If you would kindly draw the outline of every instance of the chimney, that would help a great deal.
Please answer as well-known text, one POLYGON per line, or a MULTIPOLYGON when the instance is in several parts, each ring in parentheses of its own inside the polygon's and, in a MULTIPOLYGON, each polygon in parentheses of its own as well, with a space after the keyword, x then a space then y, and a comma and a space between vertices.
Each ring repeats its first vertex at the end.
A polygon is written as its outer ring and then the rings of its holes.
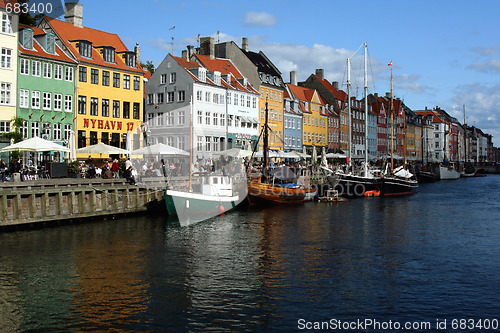
POLYGON ((297 75, 297 71, 290 71, 290 84, 293 85, 297 86, 297 82, 298 80, 297 75))
POLYGON ((322 80, 324 80, 324 69, 316 69, 316 76, 317 76, 322 80))
POLYGON ((189 61, 188 56, 188 50, 182 50, 182 52, 181 57, 186 60, 189 61))
POLYGON ((339 81, 332 81, 332 84, 334 88, 338 90, 338 85, 339 87, 338 82, 339 81))
POLYGON ((377 98, 378 98, 378 93, 374 93, 374 97, 377 98))
POLYGON ((134 48, 134 52, 136 56, 136 60, 140 65, 140 47, 138 43, 137 42, 134 48))
POLYGON ((77 27, 82 28, 83 28, 83 4, 81 4, 77 2, 69 2, 65 3, 65 22, 70 23, 77 27))
POLYGON ((391 98, 391 93, 390 92, 386 92, 386 98, 390 98, 389 99, 391 98))
POLYGON ((187 53, 188 59, 187 58, 188 62, 194 53, 194 46, 192 45, 188 45, 187 48, 187 53))
POLYGON ((248 46, 248 39, 247 37, 243 37, 242 40, 242 47, 243 51, 247 52, 249 51, 248 46))
POLYGON ((210 59, 215 59, 215 47, 214 38, 212 37, 202 37, 200 40, 200 54, 205 55, 210 57, 210 59))

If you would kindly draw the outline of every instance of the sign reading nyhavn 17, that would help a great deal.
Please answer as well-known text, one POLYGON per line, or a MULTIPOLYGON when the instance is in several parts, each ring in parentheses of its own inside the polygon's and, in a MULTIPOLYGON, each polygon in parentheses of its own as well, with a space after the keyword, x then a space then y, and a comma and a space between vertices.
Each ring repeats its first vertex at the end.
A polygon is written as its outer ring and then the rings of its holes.
MULTIPOLYGON (((83 119, 83 128, 102 129, 118 130, 118 131, 122 130, 123 125, 122 127, 123 122, 121 121, 100 120, 96 119, 83 119)), ((127 122, 126 125, 126 130, 128 131, 132 131, 134 127, 134 122, 127 122)))

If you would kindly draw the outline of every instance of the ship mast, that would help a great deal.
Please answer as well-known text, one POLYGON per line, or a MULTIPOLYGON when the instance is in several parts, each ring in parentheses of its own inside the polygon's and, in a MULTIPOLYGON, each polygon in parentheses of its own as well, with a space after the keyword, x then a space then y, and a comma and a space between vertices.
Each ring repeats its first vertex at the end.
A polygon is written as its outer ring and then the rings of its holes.
POLYGON ((365 147, 364 162, 365 160, 364 167, 364 176, 367 177, 368 173, 368 97, 367 99, 368 93, 368 88, 367 84, 368 79, 367 72, 367 43, 365 40, 364 45, 364 90, 365 124, 365 147))
POLYGON ((350 92, 351 92, 350 71, 350 58, 347 58, 347 88, 348 102, 347 100, 348 106, 348 158, 348 163, 349 171, 352 164, 351 152, 352 148, 352 129, 351 108, 351 101, 350 103, 351 97, 350 92))
POLYGON ((392 60, 390 64, 389 64, 391 68, 391 91, 390 95, 391 95, 390 105, 391 115, 391 172, 393 168, 393 160, 394 142, 394 138, 393 140, 394 132, 394 117, 393 112, 394 114, 393 105, 393 75, 392 60))

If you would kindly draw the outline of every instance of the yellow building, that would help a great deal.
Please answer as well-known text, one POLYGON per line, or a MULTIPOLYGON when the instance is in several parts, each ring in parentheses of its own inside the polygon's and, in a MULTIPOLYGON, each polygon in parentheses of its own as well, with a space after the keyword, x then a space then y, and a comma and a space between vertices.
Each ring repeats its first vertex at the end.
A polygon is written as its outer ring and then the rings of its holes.
MULTIPOLYGON (((139 64, 138 46, 134 52, 128 50, 118 35, 84 27, 82 23, 82 5, 78 3, 66 3, 66 22, 47 17, 43 18, 39 26, 47 31, 55 34, 63 49, 74 56, 78 63, 78 67, 75 76, 76 87, 75 106, 76 111, 75 118, 76 135, 78 148, 83 147, 101 142, 126 149, 127 135, 131 135, 132 150, 141 147, 141 133, 138 128, 143 121, 143 85, 144 71, 139 64)), ((79 154, 78 159, 86 158, 88 154, 79 154)), ((100 157, 96 153, 94 157, 100 157)))
MULTIPOLYGON (((262 85, 260 88, 259 106, 260 110, 260 131, 262 131, 262 127, 265 122, 265 117, 266 103, 267 101, 268 117, 268 125, 271 131, 269 134, 269 149, 284 150, 283 129, 283 120, 284 116, 283 111, 283 90, 277 87, 275 88, 262 85)), ((262 137, 259 144, 262 148, 262 137)))
POLYGON ((303 119, 302 134, 302 145, 305 146, 308 152, 312 151, 313 148, 319 148, 318 153, 321 153, 321 147, 327 148, 328 144, 328 127, 327 123, 328 119, 327 113, 324 102, 321 98, 316 90, 302 87, 290 84, 286 84, 289 90, 293 95, 292 98, 299 101, 303 119))

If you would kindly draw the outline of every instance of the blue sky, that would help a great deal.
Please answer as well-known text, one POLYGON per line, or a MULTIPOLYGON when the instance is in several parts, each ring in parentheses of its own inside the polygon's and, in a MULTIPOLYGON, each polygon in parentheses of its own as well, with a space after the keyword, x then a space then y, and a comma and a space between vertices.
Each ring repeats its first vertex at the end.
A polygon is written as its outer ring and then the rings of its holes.
MULTIPOLYGON (((232 40, 241 46, 241 37, 248 37, 250 51, 263 51, 281 71, 285 82, 289 82, 289 71, 297 70, 299 82, 305 79, 318 68, 324 68, 326 79, 345 84, 346 58, 351 56, 365 40, 368 44, 369 68, 369 92, 383 94, 390 91, 390 70, 387 64, 393 60, 395 97, 401 97, 411 109, 416 110, 438 106, 463 122, 463 105, 466 106, 467 123, 473 125, 494 136, 493 140, 496 146, 500 146, 500 40, 498 36, 500 29, 500 1, 488 0, 465 1, 461 0, 420 0, 396 1, 380 0, 324 1, 256 0, 252 1, 224 0, 192 1, 148 0, 135 1, 127 0, 79 0, 84 6, 84 26, 118 34, 131 50, 137 42, 141 48, 141 61, 151 60, 157 66, 172 49, 172 34, 174 38, 173 54, 179 57, 188 44, 197 45, 197 36, 212 36, 222 42, 232 40)), ((354 93, 361 99, 363 90, 361 51, 352 60, 354 93)))

